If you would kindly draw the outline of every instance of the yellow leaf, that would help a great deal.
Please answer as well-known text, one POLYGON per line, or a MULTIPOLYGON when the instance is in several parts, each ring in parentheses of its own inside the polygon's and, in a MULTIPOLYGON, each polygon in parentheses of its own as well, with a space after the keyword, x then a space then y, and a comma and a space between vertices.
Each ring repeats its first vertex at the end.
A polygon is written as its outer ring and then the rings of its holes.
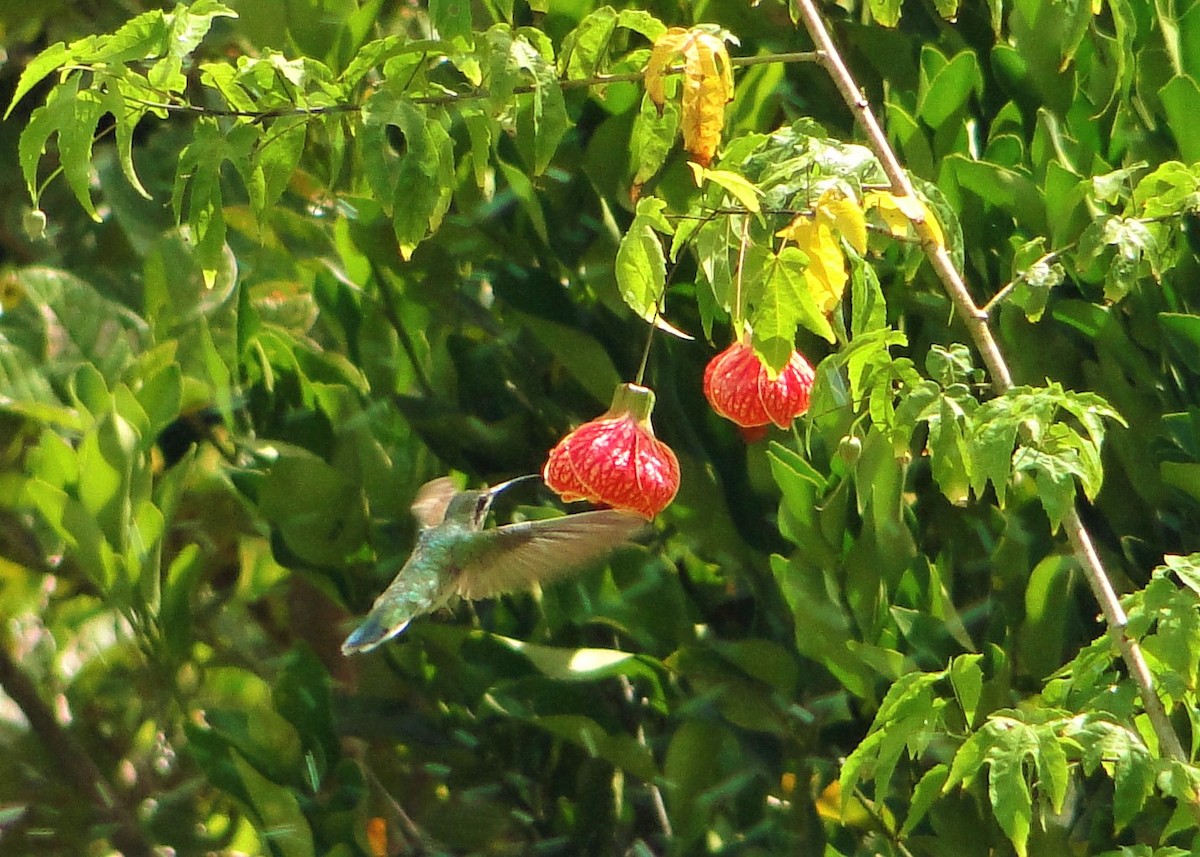
POLYGON ((897 196, 889 192, 870 192, 866 197, 864 208, 877 207, 881 216, 894 237, 900 237, 908 234, 908 228, 914 220, 923 220, 928 226, 934 241, 941 249, 946 247, 944 234, 934 214, 921 199, 911 196, 897 196))
POLYGON ((664 79, 667 75, 668 70, 680 56, 684 45, 690 35, 687 29, 680 27, 671 27, 655 41, 644 74, 646 92, 661 114, 665 98, 664 79))
POLYGON ((801 215, 777 235, 789 238, 810 259, 805 272, 805 277, 812 295, 820 311, 827 314, 836 306, 844 291, 848 278, 845 268, 845 257, 832 230, 827 222, 801 215))
POLYGON ((865 254, 867 246, 867 236, 865 216, 863 210, 856 201, 848 197, 841 190, 831 189, 821 195, 815 206, 817 217, 831 224, 860 255, 865 254))
POLYGON ((683 44, 689 35, 689 31, 680 27, 671 27, 655 41, 644 74, 644 81, 647 94, 658 109, 660 116, 665 102, 665 95, 663 79, 666 71, 681 52, 683 44))
POLYGON ((733 97, 733 85, 732 70, 725 44, 720 38, 709 33, 692 31, 683 48, 685 66, 681 124, 685 148, 702 167, 710 164, 720 142, 725 116, 725 106, 733 97))

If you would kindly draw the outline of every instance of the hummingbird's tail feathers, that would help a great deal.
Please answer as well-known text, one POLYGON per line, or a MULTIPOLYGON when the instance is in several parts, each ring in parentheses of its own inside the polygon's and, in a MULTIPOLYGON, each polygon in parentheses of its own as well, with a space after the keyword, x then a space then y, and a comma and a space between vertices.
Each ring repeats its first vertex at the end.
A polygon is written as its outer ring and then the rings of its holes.
POLYGON ((373 614, 367 616, 359 627, 349 635, 342 645, 341 650, 344 656, 369 652, 383 643, 403 632, 411 620, 407 619, 396 625, 386 625, 373 614))
POLYGON ((556 518, 511 524, 484 531, 482 535, 487 539, 487 554, 477 560, 471 573, 462 573, 457 580, 457 595, 470 600, 492 597, 564 577, 597 562, 646 529, 648 523, 638 515, 615 510, 601 510, 572 514, 556 518))

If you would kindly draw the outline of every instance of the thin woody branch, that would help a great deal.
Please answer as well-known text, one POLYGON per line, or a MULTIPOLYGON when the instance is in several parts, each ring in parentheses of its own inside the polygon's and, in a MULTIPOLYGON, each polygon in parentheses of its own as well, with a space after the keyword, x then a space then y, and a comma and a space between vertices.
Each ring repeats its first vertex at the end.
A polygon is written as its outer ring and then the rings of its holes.
MULTIPOLYGON (((1110 636, 1115 642, 1138 689, 1143 706, 1165 756, 1178 762, 1189 762, 1188 757, 1155 688, 1154 680, 1138 642, 1127 634, 1127 618, 1089 533, 1073 508, 1063 522, 1075 556, 1101 609, 1110 636)), ((870 108, 869 103, 845 65, 812 0, 796 0, 804 24, 818 49, 821 64, 825 67, 868 138, 868 142, 892 184, 892 192, 898 195, 915 195, 913 187, 870 108)), ((923 220, 913 220, 924 250, 987 366, 996 390, 1002 392, 1012 388, 1013 382, 1007 361, 987 325, 987 314, 974 303, 962 277, 923 220)), ((1200 822, 1200 800, 1196 796, 1187 805, 1193 817, 1200 822)))
MULTIPOLYGON (((312 117, 361 111, 361 105, 357 103, 340 103, 310 107, 290 107, 256 111, 201 106, 182 101, 154 101, 127 97, 126 101, 146 108, 171 112, 216 117, 239 118, 260 122, 289 117, 312 117)), ((730 65, 737 68, 776 63, 819 62, 818 52, 787 52, 752 56, 730 58, 730 65)), ((617 83, 642 81, 644 70, 614 74, 599 74, 583 78, 559 80, 559 86, 565 90, 583 89, 617 83)), ((486 88, 480 87, 460 92, 450 92, 433 95, 420 95, 412 97, 411 102, 418 104, 442 105, 488 97, 490 93, 486 88)), ((528 94, 538 90, 535 84, 520 84, 511 89, 514 94, 528 94)), ((666 70, 663 74, 676 75, 684 73, 684 66, 675 66, 666 70)))

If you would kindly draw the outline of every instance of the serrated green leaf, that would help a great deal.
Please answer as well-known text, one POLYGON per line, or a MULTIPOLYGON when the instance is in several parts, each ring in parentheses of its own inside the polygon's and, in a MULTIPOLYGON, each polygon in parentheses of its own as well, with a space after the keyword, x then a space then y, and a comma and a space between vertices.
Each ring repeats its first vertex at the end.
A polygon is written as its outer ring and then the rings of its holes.
POLYGON ((653 197, 640 200, 634 220, 621 240, 617 253, 615 270, 618 287, 625 302, 640 318, 651 321, 656 317, 665 288, 666 268, 665 256, 655 225, 669 227, 661 215, 667 203, 653 197))
POLYGON ((365 170, 368 182, 392 219, 401 254, 406 260, 431 229, 436 229, 449 206, 453 183, 453 146, 445 126, 444 112, 439 110, 422 110, 405 97, 382 88, 364 102, 362 138, 365 170), (404 138, 403 154, 394 153, 386 135, 389 126, 399 129, 404 138))
POLYGON ((702 187, 705 182, 711 182, 721 187, 739 202, 743 207, 752 212, 757 213, 761 210, 759 199, 760 191, 749 181, 739 174, 726 170, 710 170, 694 162, 689 161, 688 166, 691 170, 698 187, 702 187))
POLYGON ((948 396, 940 396, 938 406, 938 418, 930 421, 930 431, 928 443, 933 474, 942 492, 951 503, 961 506, 968 502, 970 481, 968 467, 968 454, 961 412, 957 413, 948 396))
POLYGON ((101 220, 90 195, 92 145, 97 124, 105 109, 98 92, 79 91, 80 73, 72 73, 51 91, 45 103, 34 111, 19 140, 19 158, 29 194, 36 207, 40 194, 37 179, 37 168, 49 138, 56 135, 62 170, 69 186, 81 205, 94 221, 101 220))
POLYGON ((1037 775, 1037 783, 1040 793, 1047 798, 1054 813, 1061 814, 1066 796, 1069 779, 1068 760, 1065 752, 1051 724, 1036 727, 1037 749, 1035 754, 1037 775))
POLYGON ((587 78, 595 75, 607 55, 613 33, 617 25, 618 17, 616 10, 611 6, 605 5, 589 13, 563 40, 558 60, 559 71, 565 80, 587 78))
POLYGON ((621 9, 618 15, 618 23, 620 27, 632 30, 639 33, 652 42, 658 39, 667 29, 666 25, 647 11, 636 9, 621 9))
POLYGON ((933 805, 941 795, 949 773, 949 768, 944 764, 936 764, 923 775, 914 788, 908 811, 901 829, 901 836, 908 836, 923 819, 933 805))
POLYGON ((760 276, 750 275, 746 281, 757 280, 757 287, 746 297, 751 309, 750 315, 755 349, 774 370, 782 369, 795 346, 795 334, 800 325, 831 342, 837 340, 828 320, 818 307, 806 278, 807 258, 797 247, 786 247, 778 254, 771 254, 766 257, 760 276))
POLYGON ((47 76, 73 58, 74 53, 65 43, 59 42, 49 46, 28 63, 22 72, 9 105, 4 114, 4 119, 8 119, 15 107, 34 86, 47 76))
POLYGON ((1012 842, 1018 856, 1026 857, 1028 839, 1032 824, 1032 802, 1030 790, 1024 769, 1024 752, 995 752, 990 755, 989 784, 988 791, 989 799, 999 825, 1012 842))
POLYGON ((1200 554, 1191 554, 1187 556, 1169 555, 1164 555, 1164 564, 1179 577, 1180 581, 1200 597, 1200 554))
MULTIPOLYGON (((633 188, 638 189, 652 178, 664 164, 674 145, 679 133, 681 115, 679 105, 674 101, 666 101, 660 113, 648 96, 643 97, 638 114, 635 120, 629 143, 631 164, 633 169, 633 188)), ((720 218, 723 222, 728 218, 720 218)))
POLYGON ((302 117, 286 117, 278 120, 271 125, 261 144, 255 149, 252 161, 252 169, 262 174, 263 189, 258 209, 260 217, 276 203, 286 189, 300 161, 307 137, 307 121, 302 117))

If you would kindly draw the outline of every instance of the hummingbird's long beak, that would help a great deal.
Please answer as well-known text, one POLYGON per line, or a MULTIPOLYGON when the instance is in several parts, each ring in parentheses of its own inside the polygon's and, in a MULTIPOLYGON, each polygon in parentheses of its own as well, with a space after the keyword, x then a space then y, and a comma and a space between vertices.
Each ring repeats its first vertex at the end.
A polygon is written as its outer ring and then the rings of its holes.
POLYGON ((502 492, 515 485, 526 482, 530 480, 541 480, 540 474, 527 474, 510 479, 486 490, 490 498, 493 498, 502 492))
POLYGON ((539 474, 529 474, 510 479, 491 488, 477 493, 478 500, 473 513, 473 525, 477 529, 483 526, 484 521, 493 502, 500 493, 515 485, 531 480, 541 478, 539 474))

